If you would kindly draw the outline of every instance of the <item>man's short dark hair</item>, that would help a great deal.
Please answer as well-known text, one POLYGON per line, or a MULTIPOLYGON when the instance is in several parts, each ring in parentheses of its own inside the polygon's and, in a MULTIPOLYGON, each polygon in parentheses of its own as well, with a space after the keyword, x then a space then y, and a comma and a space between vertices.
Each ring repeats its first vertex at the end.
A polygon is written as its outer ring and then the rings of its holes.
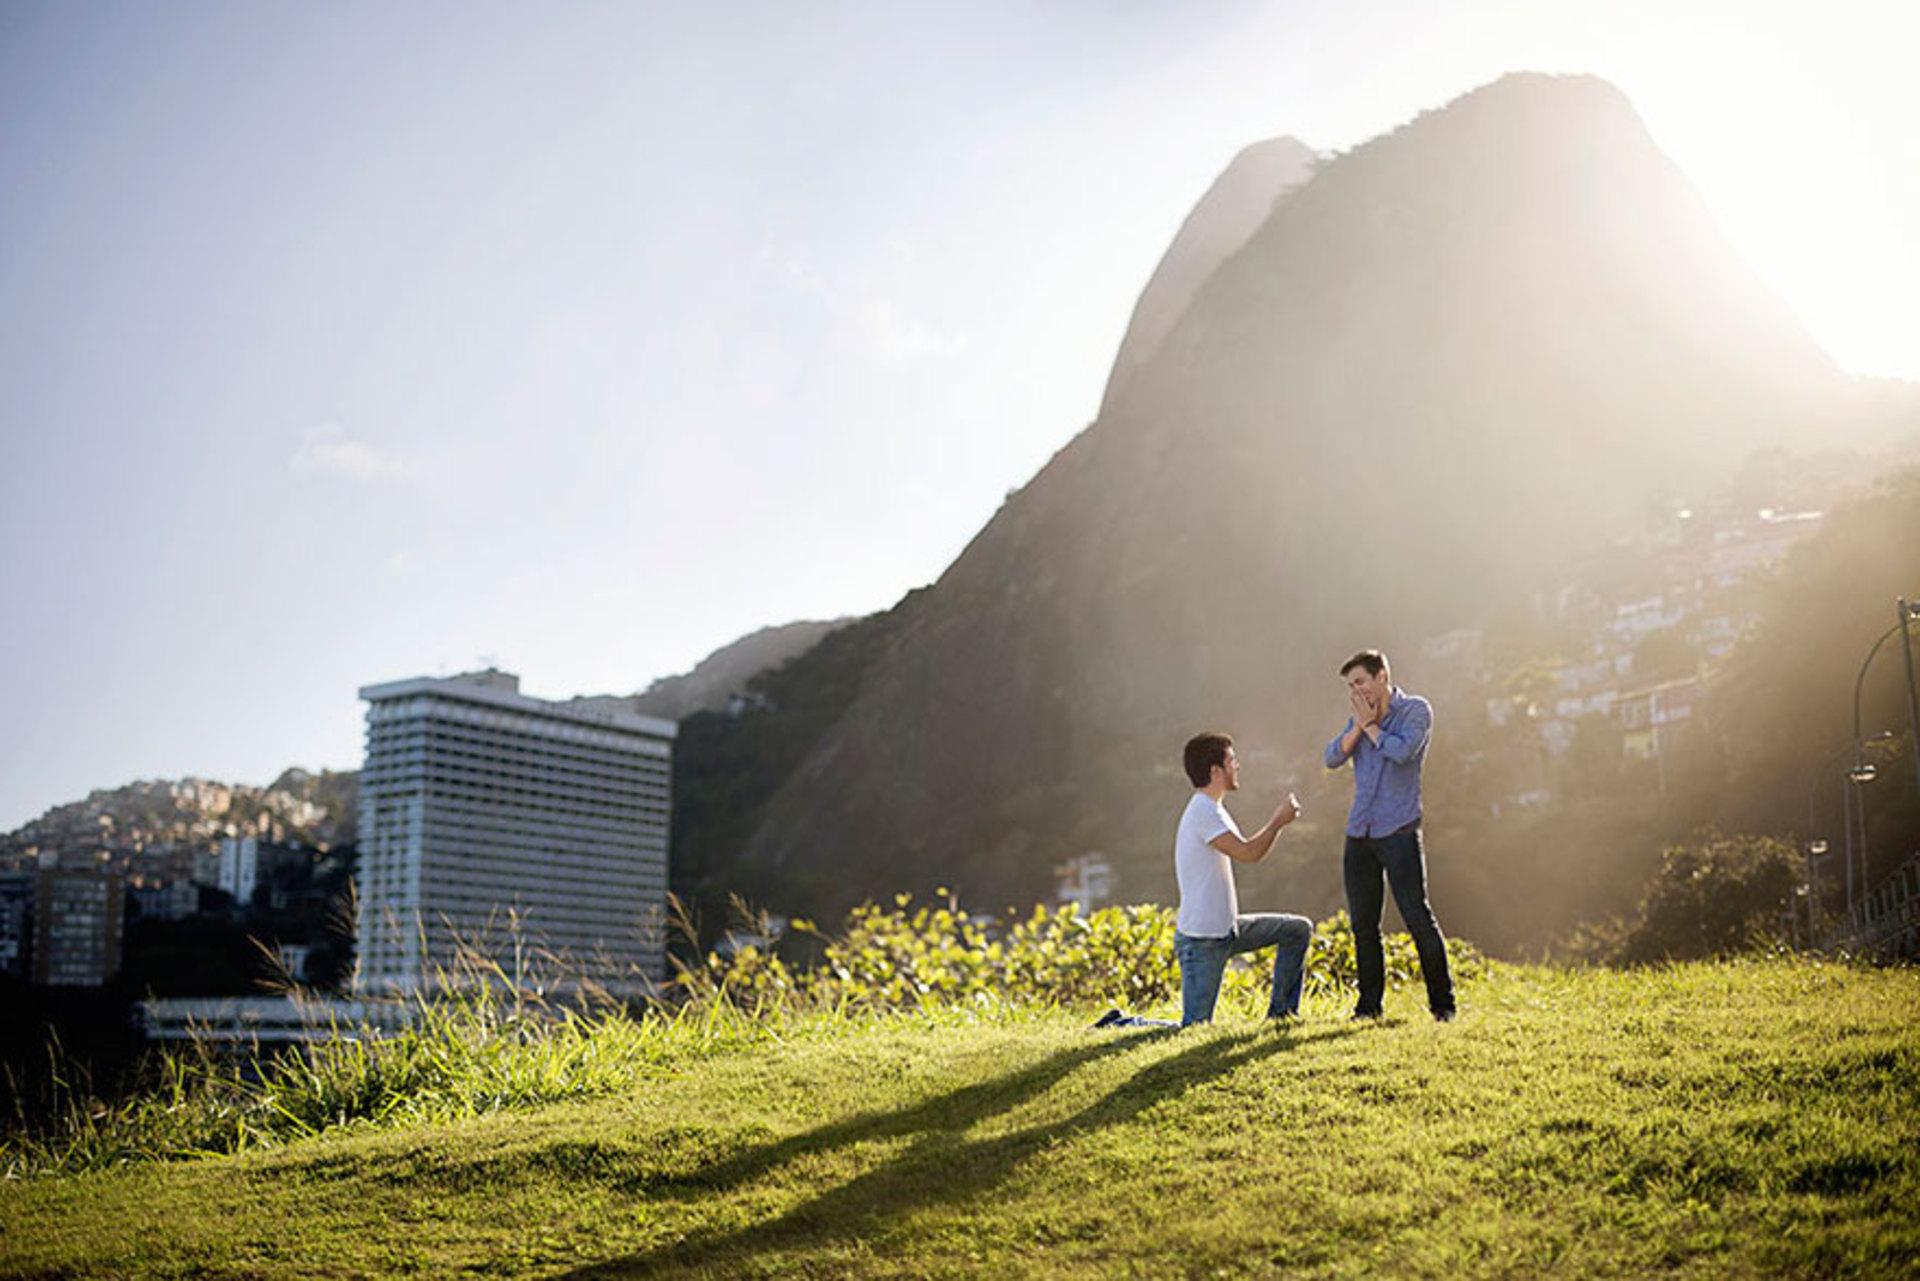
POLYGON ((1209 786, 1213 766, 1225 766, 1227 751, 1234 745, 1231 736, 1224 733, 1209 732, 1192 737, 1185 746, 1183 756, 1184 770, 1195 788, 1209 786))
POLYGON ((1340 666, 1339 673, 1344 678, 1354 667, 1364 667, 1370 676, 1378 677, 1390 667, 1384 652, 1374 649, 1364 649, 1354 654, 1340 666))

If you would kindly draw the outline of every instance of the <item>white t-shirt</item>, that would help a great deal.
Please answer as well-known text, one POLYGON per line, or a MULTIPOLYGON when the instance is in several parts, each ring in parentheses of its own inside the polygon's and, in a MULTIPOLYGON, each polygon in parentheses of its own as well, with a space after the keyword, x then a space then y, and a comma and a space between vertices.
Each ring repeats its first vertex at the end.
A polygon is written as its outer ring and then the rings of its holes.
POLYGON ((1241 831, 1222 803, 1196 789, 1178 823, 1174 850, 1180 902, 1175 926, 1180 933, 1195 938, 1222 938, 1233 933, 1238 910, 1230 859, 1208 843, 1227 831, 1241 838, 1241 831))

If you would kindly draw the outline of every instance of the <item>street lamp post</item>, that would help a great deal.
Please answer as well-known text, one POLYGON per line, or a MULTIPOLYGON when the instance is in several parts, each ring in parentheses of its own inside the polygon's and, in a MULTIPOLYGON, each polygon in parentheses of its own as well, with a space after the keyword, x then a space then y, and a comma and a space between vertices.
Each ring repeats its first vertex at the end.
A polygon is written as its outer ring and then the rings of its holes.
MULTIPOLYGON (((1865 677, 1874 659, 1886 641, 1897 633, 1901 635, 1906 661, 1907 690, 1914 737, 1911 750, 1915 760, 1916 780, 1920 784, 1920 695, 1916 694, 1909 624, 1920 617, 1920 608, 1902 598, 1897 599, 1897 622, 1877 638, 1864 660, 1856 677, 1853 705, 1855 760, 1848 777, 1857 786, 1875 780, 1878 768, 1864 760, 1865 741, 1861 721, 1861 698, 1865 677)), ((1862 879, 1865 875, 1866 839, 1864 805, 1860 809, 1862 879)), ((1852 860, 1850 852, 1849 859, 1848 911, 1850 919, 1853 913, 1852 860)), ((1881 738, 1892 737, 1888 730, 1881 738)))
MULTIPOLYGON (((1920 618, 1920 607, 1901 598, 1897 600, 1899 620, 1879 636, 1870 649, 1856 677, 1853 705, 1854 740, 1857 748, 1864 743, 1861 724, 1861 697, 1865 677, 1874 659, 1885 642, 1897 633, 1901 634, 1905 651, 1910 715, 1916 739, 1915 750, 1917 780, 1920 780, 1920 694, 1916 694, 1909 623, 1920 618)), ((1856 751, 1856 768, 1867 768, 1870 772, 1861 781, 1869 781, 1873 775, 1860 753, 1856 751)))
POLYGON ((1845 786, 1851 802, 1846 848, 1846 902, 1848 918, 1852 921, 1855 909, 1856 857, 1858 865, 1857 881, 1863 891, 1867 881, 1869 846, 1863 787, 1878 777, 1877 766, 1864 760, 1865 745, 1883 743, 1895 737, 1890 729, 1867 738, 1857 738, 1854 747, 1855 763, 1845 772, 1845 786))
MULTIPOLYGON (((1850 755, 1858 762, 1863 753, 1863 746, 1857 743, 1846 743, 1821 761, 1807 795, 1807 844, 1810 899, 1810 919, 1819 909, 1816 859, 1827 854, 1830 848, 1828 841, 1817 834, 1816 796, 1823 783, 1834 781, 1830 771, 1850 755)), ((1851 767, 1838 777, 1842 802, 1843 862, 1842 876, 1846 894, 1845 903, 1850 916, 1853 900, 1856 814, 1864 814, 1857 788, 1862 780, 1851 767)), ((1859 821, 1860 847, 1864 850, 1865 832, 1863 816, 1859 821)))
POLYGON ((1807 857, 1808 881, 1805 891, 1807 899, 1807 936, 1809 949, 1818 945, 1818 906, 1819 894, 1816 859, 1828 853, 1829 843, 1823 838, 1816 838, 1807 843, 1807 857))
MULTIPOLYGON (((1920 603, 1913 603, 1902 597, 1897 599, 1898 621, 1895 628, 1901 633, 1912 735, 1911 752, 1916 775, 1916 785, 1920 787, 1920 688, 1916 688, 1916 683, 1911 631, 1908 625, 1911 620, 1920 619, 1920 603)), ((1856 737, 1858 721, 1856 710, 1856 737)))

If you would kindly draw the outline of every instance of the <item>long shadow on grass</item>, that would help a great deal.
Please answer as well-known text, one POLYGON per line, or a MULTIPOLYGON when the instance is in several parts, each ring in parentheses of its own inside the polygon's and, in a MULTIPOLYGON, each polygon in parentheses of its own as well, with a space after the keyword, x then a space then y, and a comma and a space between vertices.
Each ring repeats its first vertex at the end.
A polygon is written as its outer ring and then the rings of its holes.
POLYGON ((1149 1108, 1250 1063, 1312 1043, 1344 1038, 1366 1029, 1351 1026, 1309 1036, 1257 1033, 1247 1037, 1209 1039, 1150 1065, 1108 1095, 1067 1118, 990 1139, 966 1139, 964 1130, 1056 1079, 1086 1060, 1141 1042, 1139 1036, 1061 1055, 1022 1074, 958 1091, 895 1114, 857 1117, 721 1163, 693 1180, 710 1187, 728 1188, 802 1155, 872 1138, 919 1134, 905 1153, 766 1222, 731 1231, 699 1234, 651 1251, 588 1266, 567 1275, 578 1278, 622 1277, 744 1263, 757 1254, 792 1245, 871 1239, 893 1221, 935 1205, 968 1202, 1002 1183, 1028 1159, 1063 1142, 1129 1120, 1149 1108))
POLYGON ((416 1188, 430 1184, 450 1193, 490 1192, 522 1179, 563 1180, 577 1186, 595 1182, 620 1193, 700 1199, 761 1177, 793 1161, 845 1147, 925 1133, 958 1132, 1043 1093, 1083 1065, 1167 1034, 1166 1031, 1104 1036, 1050 1056, 1022 1070, 939 1094, 902 1110, 865 1112, 773 1143, 709 1155, 713 1145, 732 1147, 732 1135, 710 1136, 701 1131, 657 1135, 649 1151, 639 1152, 615 1139, 550 1140, 475 1157, 434 1148, 379 1155, 356 1153, 300 1162, 298 1176, 316 1182, 349 1179, 416 1188), (685 1151, 703 1145, 710 1151, 685 1151))
POLYGON ((1083 1065, 1170 1034, 1170 1029, 1130 1035, 1110 1035, 1074 1049, 1058 1052, 1023 1070, 936 1095, 910 1107, 890 1112, 866 1112, 684 1173, 655 1179, 653 1187, 662 1191, 680 1188, 701 1193, 726 1190, 801 1158, 859 1144, 916 1135, 957 1134, 994 1115, 1011 1110, 1026 1100, 1042 1094, 1083 1065))

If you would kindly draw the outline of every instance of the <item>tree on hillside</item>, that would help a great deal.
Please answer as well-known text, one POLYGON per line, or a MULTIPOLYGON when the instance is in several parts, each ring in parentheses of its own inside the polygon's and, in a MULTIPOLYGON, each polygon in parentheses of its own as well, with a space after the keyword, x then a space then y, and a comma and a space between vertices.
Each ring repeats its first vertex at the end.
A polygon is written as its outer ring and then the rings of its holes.
POLYGON ((1772 837, 1728 836, 1709 832, 1692 844, 1668 847, 1641 903, 1638 921, 1626 932, 1616 959, 1631 964, 1726 955, 1741 951, 1777 935, 1782 915, 1799 880, 1798 858, 1792 846, 1772 837))

